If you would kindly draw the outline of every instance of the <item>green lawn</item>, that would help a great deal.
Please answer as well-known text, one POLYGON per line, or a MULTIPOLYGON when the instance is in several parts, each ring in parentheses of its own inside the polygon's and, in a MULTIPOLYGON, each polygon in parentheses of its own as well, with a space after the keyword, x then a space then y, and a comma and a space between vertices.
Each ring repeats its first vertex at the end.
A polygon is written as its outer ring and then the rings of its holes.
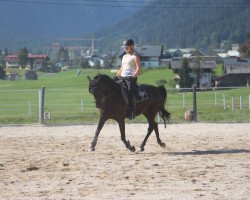
MULTIPOLYGON (((87 122, 97 122, 99 113, 95 106, 93 96, 88 93, 88 83, 87 76, 93 77, 98 73, 103 73, 114 76, 109 70, 99 70, 85 69, 77 76, 77 69, 51 74, 39 73, 39 79, 34 81, 27 81, 22 78, 15 81, 7 81, 0 80, 0 124, 9 124, 38 123, 38 91, 43 85, 45 88, 45 111, 51 113, 51 118, 45 121, 49 124, 82 123, 87 122)), ((249 98, 250 92, 250 88, 236 89, 215 91, 197 92, 198 121, 231 121, 250 122, 249 98), (224 93, 226 100, 226 108, 223 107, 223 97, 224 93), (231 100, 234 96, 234 111, 231 107, 231 100), (239 97, 242 96, 242 106, 240 107, 239 97)), ((166 80, 168 91, 167 109, 172 113, 172 120, 175 122, 182 122, 184 112, 189 109, 192 109, 192 92, 182 92, 171 89, 171 81, 174 75, 170 69, 155 69, 153 70, 143 70, 138 79, 138 83, 144 83, 156 85, 157 80, 166 80)), ((142 116, 134 120, 136 122, 146 122, 142 116)))

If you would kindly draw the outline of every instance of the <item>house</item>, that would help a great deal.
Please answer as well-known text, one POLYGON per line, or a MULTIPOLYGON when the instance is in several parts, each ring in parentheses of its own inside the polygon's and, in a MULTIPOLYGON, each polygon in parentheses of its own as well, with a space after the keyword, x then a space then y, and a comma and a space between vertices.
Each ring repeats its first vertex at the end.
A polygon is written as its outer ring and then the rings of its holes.
POLYGON ((43 67, 44 61, 48 60, 48 56, 46 55, 35 55, 29 54, 28 57, 28 61, 29 59, 27 66, 27 67, 34 70, 39 70, 43 67))
POLYGON ((171 55, 172 53, 172 57, 182 57, 187 58, 200 56, 199 57, 204 56, 204 54, 202 52, 195 48, 186 48, 184 49, 169 49, 168 51, 171 55))
MULTIPOLYGON (((199 65, 202 71, 202 73, 201 77, 199 81, 200 83, 200 87, 211 87, 212 85, 212 68, 213 70, 216 66, 216 64, 215 60, 208 60, 202 59, 204 60, 201 60, 199 65)), ((170 60, 171 68, 174 73, 178 73, 182 66, 182 58, 176 58, 171 61, 170 60)), ((196 58, 192 58, 188 59, 189 63, 189 68, 192 70, 196 68, 197 68, 197 61, 194 59, 196 58)), ((191 75, 194 76, 194 75, 195 74, 191 75)))
POLYGON ((237 58, 241 56, 239 50, 239 44, 232 44, 232 49, 227 52, 217 52, 217 55, 221 58, 237 58))
POLYGON ((98 57, 92 57, 88 59, 88 65, 93 68, 104 68, 104 60, 98 57))
MULTIPOLYGON (((145 46, 135 46, 135 50, 139 55, 140 59, 141 67, 146 68, 152 68, 159 67, 161 64, 161 60, 163 53, 163 46, 152 46, 149 45, 145 46)), ((115 65, 120 65, 121 61, 122 58, 125 53, 123 49, 124 48, 121 48, 119 54, 119 58, 116 62, 117 64, 115 65)))
POLYGON ((250 82, 250 59, 241 59, 238 57, 236 58, 227 58, 223 59, 223 71, 224 75, 221 76, 214 79, 215 81, 215 85, 218 87, 232 87, 245 86, 249 86, 250 82))
MULTIPOLYGON (((26 66, 26 68, 32 69, 35 70, 40 70, 43 66, 44 61, 48 60, 48 56, 46 55, 38 55, 28 54, 27 59, 28 57, 28 62, 26 66)), ((7 55, 5 58, 6 63, 6 67, 7 69, 12 68, 20 68, 19 63, 17 55, 7 55)))
POLYGON ((150 68, 159 67, 160 65, 160 61, 162 57, 163 50, 163 46, 144 46, 140 47, 137 47, 136 50, 139 54, 140 56, 141 66, 145 68, 150 68))
POLYGON ((6 67, 7 69, 10 68, 18 68, 19 67, 18 58, 17 60, 17 55, 7 55, 5 58, 6 63, 6 67))

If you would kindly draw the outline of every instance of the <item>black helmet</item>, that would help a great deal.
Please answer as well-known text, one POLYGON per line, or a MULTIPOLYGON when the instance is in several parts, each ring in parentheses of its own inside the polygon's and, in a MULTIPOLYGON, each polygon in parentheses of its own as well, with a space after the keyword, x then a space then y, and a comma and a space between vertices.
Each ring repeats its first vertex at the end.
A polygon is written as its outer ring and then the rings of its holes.
POLYGON ((122 47, 131 46, 135 45, 134 44, 134 41, 131 39, 126 39, 128 40, 124 40, 122 44, 122 47))

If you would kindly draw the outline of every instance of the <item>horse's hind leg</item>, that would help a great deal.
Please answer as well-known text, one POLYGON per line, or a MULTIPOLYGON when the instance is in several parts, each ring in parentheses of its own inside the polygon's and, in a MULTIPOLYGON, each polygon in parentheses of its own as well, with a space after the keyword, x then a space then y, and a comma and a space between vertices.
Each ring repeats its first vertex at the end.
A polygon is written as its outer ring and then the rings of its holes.
POLYGON ((92 142, 91 143, 90 148, 89 146, 89 151, 95 151, 95 147, 97 143, 98 137, 100 132, 103 127, 106 120, 106 119, 101 117, 99 120, 99 122, 96 130, 95 135, 92 142))
POLYGON ((128 141, 126 141, 125 130, 125 123, 124 119, 116 121, 118 122, 121 135, 121 139, 125 145, 127 149, 128 148, 130 151, 134 152, 135 151, 135 147, 130 145, 130 142, 128 141))
POLYGON ((153 121, 155 120, 151 117, 146 115, 143 115, 147 118, 149 125, 147 134, 142 143, 140 147, 140 150, 138 151, 142 151, 140 152, 144 151, 144 147, 149 137, 154 129, 155 124, 158 125, 153 121))
POLYGON ((147 118, 149 125, 147 134, 145 138, 140 147, 140 151, 144 151, 144 147, 147 141, 153 130, 154 130, 156 134, 157 142, 160 146, 164 148, 166 146, 165 143, 162 142, 159 136, 158 124, 156 123, 154 119, 156 117, 151 117, 154 115, 150 116, 152 115, 147 116, 149 115, 145 115, 146 119, 147 118))
POLYGON ((158 144, 163 148, 167 147, 165 146, 167 145, 163 142, 161 140, 159 136, 158 124, 155 122, 154 130, 156 135, 157 141, 158 144))

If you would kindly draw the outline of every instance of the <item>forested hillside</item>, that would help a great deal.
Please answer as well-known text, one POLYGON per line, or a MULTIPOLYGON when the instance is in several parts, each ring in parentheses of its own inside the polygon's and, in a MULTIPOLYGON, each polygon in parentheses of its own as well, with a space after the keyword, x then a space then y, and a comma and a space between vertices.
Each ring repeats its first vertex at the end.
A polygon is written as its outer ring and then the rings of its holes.
POLYGON ((250 2, 247 0, 163 0, 142 0, 132 1, 116 0, 104 0, 92 1, 74 0, 70 1, 42 0, 38 1, 22 0, 0 0, 0 48, 17 49, 23 46, 30 48, 40 46, 44 46, 56 42, 55 38, 60 37, 74 37, 95 35, 99 39, 98 48, 105 50, 116 50, 120 47, 121 41, 125 38, 134 38, 137 44, 164 45, 168 47, 196 47, 204 49, 213 48, 219 48, 223 41, 225 47, 229 47, 231 43, 242 43, 245 39, 246 33, 250 31, 250 2))
POLYGON ((28 47, 47 44, 53 41, 53 38, 57 37, 90 35, 100 29, 114 24, 128 16, 132 11, 120 4, 120 0, 106 1, 88 1, 74 0, 70 1, 64 0, 59 1, 55 0, 25 1, 14 0, 4 1, 0 0, 0 49, 6 47, 10 48, 14 47, 18 48, 22 46, 28 46, 28 47))
POLYGON ((202 0, 168 0, 164 1, 155 1, 123 21, 116 24, 116 25, 98 32, 97 37, 102 38, 100 46, 106 49, 117 49, 124 38, 134 38, 139 45, 146 44, 162 44, 171 47, 187 47, 210 48, 218 48, 223 41, 225 46, 229 47, 231 43, 239 42, 240 43, 244 41, 247 32, 250 31, 250 2, 243 0, 202 0))

